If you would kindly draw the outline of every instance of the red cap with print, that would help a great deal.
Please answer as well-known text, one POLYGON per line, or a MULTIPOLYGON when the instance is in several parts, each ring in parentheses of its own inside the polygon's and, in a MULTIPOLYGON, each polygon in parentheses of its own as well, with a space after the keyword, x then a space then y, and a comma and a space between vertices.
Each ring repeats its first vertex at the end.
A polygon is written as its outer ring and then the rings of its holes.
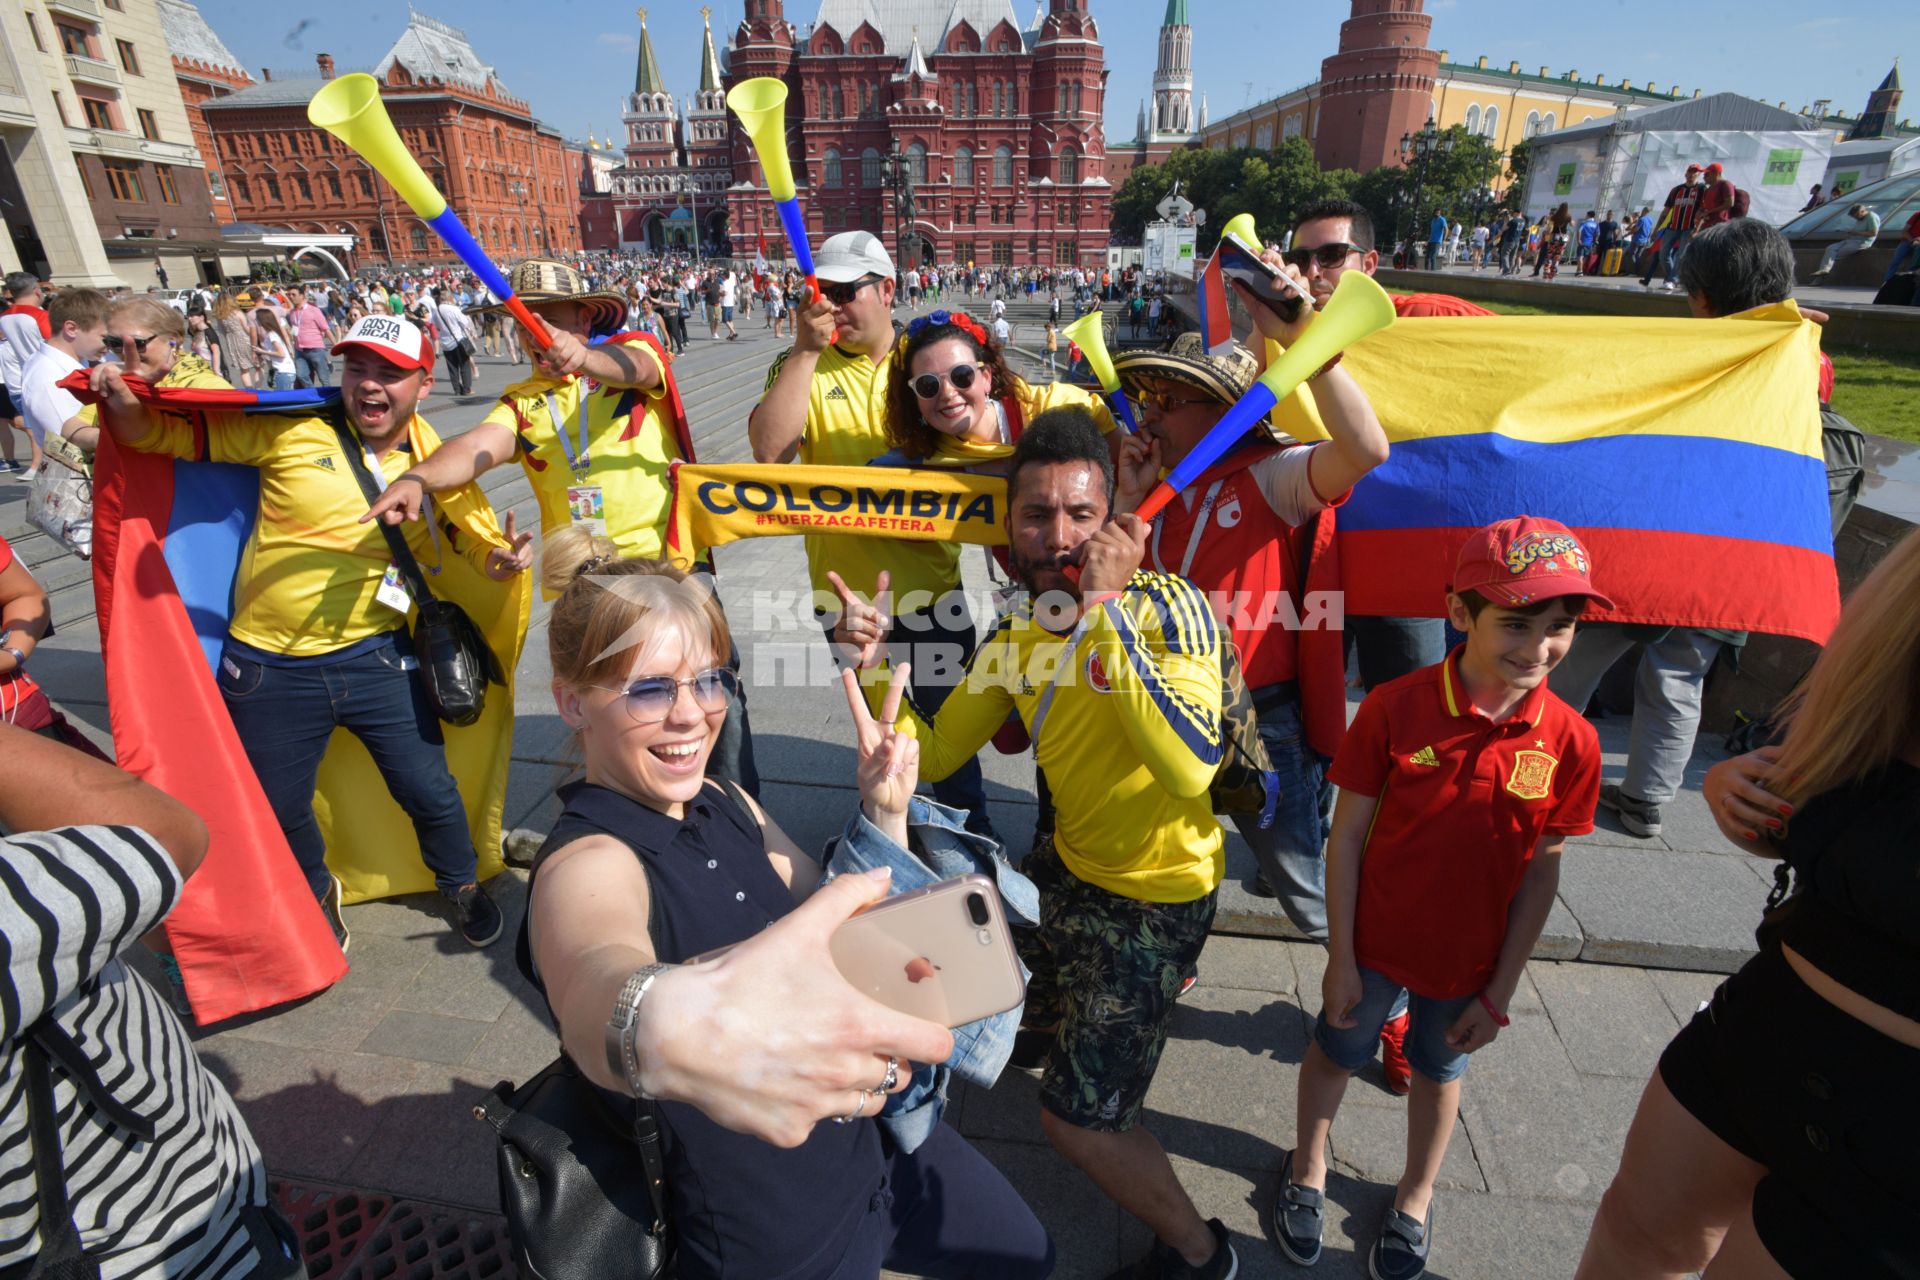
POLYGON ((1566 526, 1553 520, 1522 515, 1495 523, 1472 534, 1459 552, 1452 585, 1453 592, 1475 591, 1495 605, 1521 606, 1560 596, 1583 595, 1600 608, 1612 608, 1612 602, 1594 588, 1590 580, 1591 560, 1584 546, 1566 526))
POLYGON ((395 316, 367 315, 358 320, 344 337, 331 350, 332 355, 341 355, 351 348, 360 348, 377 354, 394 365, 404 369, 433 369, 435 352, 427 334, 407 319, 395 316))

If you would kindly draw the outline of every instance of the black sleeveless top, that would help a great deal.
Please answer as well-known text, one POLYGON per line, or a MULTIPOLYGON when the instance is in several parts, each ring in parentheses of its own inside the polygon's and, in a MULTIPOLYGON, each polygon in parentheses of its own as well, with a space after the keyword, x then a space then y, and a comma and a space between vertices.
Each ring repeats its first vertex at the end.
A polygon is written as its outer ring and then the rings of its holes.
POLYGON ((1782 845, 1804 896, 1786 923, 1779 939, 1824 973, 1852 991, 1906 1018, 1920 1019, 1920 882, 1920 768, 1897 760, 1854 785, 1809 799, 1791 819, 1782 845))
MULTIPOLYGON (((798 1280, 831 1274, 884 1178, 878 1128, 869 1120, 845 1126, 821 1123, 803 1145, 789 1151, 724 1128, 688 1104, 655 1103, 666 1137, 666 1170, 682 1277, 738 1277, 742 1280, 798 1280)), ((534 861, 534 879, 550 853, 586 836, 605 834, 633 849, 647 875, 651 902, 650 936, 660 961, 674 962, 747 939, 793 909, 791 893, 771 866, 757 823, 741 804, 710 781, 678 821, 608 788, 579 781, 558 789, 564 809, 534 861)), ((523 922, 521 964, 530 980, 546 995, 531 964, 523 922)), ((607 1092, 615 1107, 628 1107, 632 1100, 607 1092)))

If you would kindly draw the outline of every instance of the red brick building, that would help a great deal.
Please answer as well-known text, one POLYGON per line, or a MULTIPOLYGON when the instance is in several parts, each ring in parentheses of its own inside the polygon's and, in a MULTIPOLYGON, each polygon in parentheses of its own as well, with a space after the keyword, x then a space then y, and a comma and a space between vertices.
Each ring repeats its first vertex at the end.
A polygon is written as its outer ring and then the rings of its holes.
MULTIPOLYGON (((387 109, 408 148, 481 244, 503 264, 541 253, 564 253, 579 249, 576 186, 559 133, 534 119, 526 102, 509 94, 457 28, 411 11, 408 26, 375 69, 387 109)), ((315 74, 292 76, 264 72, 261 82, 200 102, 235 221, 324 234, 353 234, 357 239, 351 267, 452 262, 453 255, 361 158, 306 120, 306 103, 335 70, 331 56, 320 54, 315 74)))
POLYGON ((1380 165, 1400 163, 1400 137, 1418 131, 1433 111, 1433 96, 1441 55, 1427 47, 1432 19, 1422 12, 1422 0, 1352 0, 1351 16, 1342 24, 1338 51, 1323 61, 1319 92, 1318 132, 1315 136, 1316 157, 1322 169, 1349 168, 1363 173, 1380 165))
MULTIPOLYGON (((865 0, 822 0, 813 23, 804 33, 788 20, 782 0, 746 0, 746 14, 729 42, 725 84, 764 74, 789 84, 788 129, 792 158, 814 244, 843 229, 866 229, 881 235, 901 264, 1104 265, 1113 188, 1104 172, 1104 53, 1087 0, 1047 0, 1029 22, 1019 19, 1010 0, 904 0, 876 6, 865 0), (913 207, 896 232, 888 155, 896 149, 911 180, 913 207)), ((727 226, 736 253, 749 254, 763 236, 772 256, 785 252, 778 219, 748 141, 735 123, 728 132, 727 226)), ((689 139, 689 150, 707 155, 704 139, 689 139)))
POLYGON ((223 224, 235 221, 220 165, 218 149, 201 105, 208 101, 251 86, 255 81, 188 0, 158 0, 157 7, 194 143, 206 165, 205 170, 215 221, 223 224))

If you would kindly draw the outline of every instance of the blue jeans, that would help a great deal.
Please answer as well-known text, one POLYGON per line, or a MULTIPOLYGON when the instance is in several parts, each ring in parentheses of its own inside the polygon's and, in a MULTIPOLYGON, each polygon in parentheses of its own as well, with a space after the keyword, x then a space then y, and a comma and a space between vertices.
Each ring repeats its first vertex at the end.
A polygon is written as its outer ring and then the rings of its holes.
POLYGON ((1260 735, 1279 777, 1280 800, 1273 824, 1262 831, 1256 814, 1233 814, 1232 821, 1250 847, 1289 920, 1309 938, 1323 943, 1327 938, 1324 844, 1329 828, 1333 789, 1326 779, 1327 760, 1312 749, 1304 739, 1297 699, 1262 700, 1265 690, 1253 690, 1260 735))
POLYGON ((271 371, 271 389, 278 390, 288 390, 295 389, 295 373, 288 371, 271 371))
POLYGON ((296 352, 296 363, 300 374, 296 380, 298 384, 315 387, 324 387, 330 385, 330 364, 327 348, 299 348, 296 352))
POLYGON ((1444 619, 1401 617, 1372 617, 1355 615, 1344 620, 1349 643, 1357 654, 1359 671, 1364 688, 1369 691, 1381 684, 1440 662, 1447 651, 1444 619))
POLYGON ((260 662, 230 642, 223 648, 217 679, 234 727, 315 898, 324 898, 330 884, 325 845, 312 807, 318 771, 334 729, 345 728, 367 748, 394 798, 413 821, 424 860, 443 891, 475 882, 477 860, 462 799, 447 765, 440 723, 428 706, 414 670, 411 645, 401 632, 391 632, 380 645, 341 661, 307 660, 284 665, 260 662))
POLYGON ((1665 282, 1671 283, 1675 279, 1679 257, 1692 238, 1693 232, 1689 229, 1665 238, 1665 246, 1649 265, 1646 274, 1642 278, 1642 285, 1649 283, 1656 266, 1663 269, 1665 282))
POLYGON ((1916 255, 1916 241, 1903 239, 1896 247, 1887 273, 1883 280, 1883 284, 1891 281, 1916 255))
POLYGON ((1405 1041, 1405 1053, 1411 1068, 1435 1083, 1446 1084, 1463 1074, 1469 1057, 1448 1045, 1444 1035, 1476 996, 1436 999, 1412 993, 1392 979, 1362 966, 1359 970, 1364 994, 1351 1011, 1355 1025, 1347 1029, 1335 1029, 1328 1023, 1324 1007, 1316 1017, 1314 1039, 1329 1060, 1348 1071, 1357 1071, 1373 1059, 1384 1024, 1404 1006, 1411 1015, 1405 1041))

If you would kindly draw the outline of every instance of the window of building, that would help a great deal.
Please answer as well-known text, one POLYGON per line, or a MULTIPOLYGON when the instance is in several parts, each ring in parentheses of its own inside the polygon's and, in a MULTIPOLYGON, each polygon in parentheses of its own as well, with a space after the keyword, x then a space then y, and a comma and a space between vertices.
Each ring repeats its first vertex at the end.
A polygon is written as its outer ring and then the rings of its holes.
POLYGON ((882 184, 883 174, 883 161, 879 152, 871 147, 862 151, 862 184, 867 187, 878 187, 882 184))
POLYGON ((70 56, 85 57, 92 57, 87 34, 84 30, 55 21, 56 26, 63 53, 70 56))
POLYGON ((370 175, 365 172, 361 172, 356 175, 359 194, 362 199, 373 199, 373 190, 370 175))
POLYGON ((246 179, 242 177, 236 177, 233 181, 233 189, 236 202, 242 204, 250 202, 249 186, 246 179))
POLYGON ((115 11, 124 11, 123 8, 122 0, 104 0, 106 8, 115 11))
POLYGON ((1480 130, 1481 110, 1478 104, 1471 104, 1467 109, 1465 117, 1465 127, 1469 134, 1477 134, 1480 130))
POLYGON ((1254 145, 1257 149, 1264 150, 1271 149, 1273 141, 1273 127, 1271 121, 1260 124, 1256 129, 1254 135, 1254 145))
POLYGON ((953 213, 954 225, 975 226, 975 215, 973 206, 969 204, 960 204, 955 206, 953 213))
POLYGON ((1551 132, 1555 130, 1556 126, 1556 113, 1550 112, 1544 116, 1541 125, 1541 132, 1551 132))
POLYGON ((267 195, 268 202, 278 205, 282 199, 278 180, 276 176, 268 175, 263 179, 267 195))
POLYGON ((418 254, 423 254, 427 251, 428 239, 425 229, 417 224, 410 228, 410 246, 413 253, 418 254))
POLYGON ((1061 266, 1070 266, 1075 264, 1077 252, 1077 245, 1074 239, 1062 239, 1056 242, 1055 251, 1055 264, 1061 266))
POLYGON ((1079 226, 1077 203, 1072 200, 1061 201, 1058 207, 1057 222, 1061 227, 1079 226))
POLYGON ((952 181, 955 186, 971 186, 973 182, 973 154, 970 148, 964 146, 956 147, 953 159, 953 174, 952 181))
POLYGON ((1303 132, 1304 122, 1302 115, 1295 114, 1288 117, 1283 124, 1282 131, 1283 140, 1300 136, 1303 132))
POLYGON ((105 173, 110 194, 115 200, 134 203, 144 203, 146 199, 137 166, 120 162, 106 161, 101 165, 105 173))
POLYGON ((33 43, 37 51, 45 52, 46 48, 34 14, 28 11, 25 16, 33 43))
POLYGON ((56 90, 52 95, 59 118, 64 126, 70 126, 71 122, 69 118, 63 96, 56 90))
POLYGON ((1482 131, 1486 137, 1497 139, 1500 115, 1498 105, 1488 107, 1483 120, 1483 127, 1482 131))
POLYGON ((1540 132, 1541 120, 1540 114, 1536 111, 1529 111, 1526 120, 1524 130, 1524 137, 1531 138, 1540 132))
POLYGON ((140 131, 142 136, 150 140, 159 140, 159 133, 156 118, 151 110, 141 108, 136 109, 136 113, 140 131))
POLYGON ((916 142, 909 146, 906 153, 908 173, 912 182, 917 185, 925 185, 927 181, 927 151, 924 145, 916 142))
POLYGON ((1011 240, 1001 239, 992 242, 992 260, 995 265, 1002 266, 1011 266, 1012 244, 1011 240))
POLYGON ((837 148, 828 147, 823 158, 823 185, 829 188, 840 188, 843 184, 841 154, 837 148))
POLYGON ((121 39, 116 39, 115 44, 121 67, 128 73, 136 76, 141 75, 140 66, 136 52, 131 42, 121 39))
POLYGON ((77 154, 75 158, 84 194, 90 202, 94 197, 94 189, 84 161, 77 154))
POLYGON ((1011 185, 1013 180, 1013 154, 1010 148, 1003 144, 995 149, 993 165, 993 182, 997 185, 1011 185))
POLYGON ((168 204, 180 204, 180 199, 178 189, 169 166, 155 165, 154 169, 157 187, 162 202, 168 204))
POLYGON ((1082 102, 1083 86, 1077 82, 1070 86, 1070 113, 1078 117, 1082 112, 1082 102))
POLYGON ((311 185, 307 176, 303 174, 294 175, 294 180, 302 205, 310 205, 312 201, 311 185))
POLYGON ((89 97, 82 97, 81 102, 88 126, 95 129, 113 130, 115 126, 110 106, 107 102, 89 97))
POLYGON ((339 202, 345 200, 339 175, 330 174, 326 176, 330 195, 334 201, 339 202))
POLYGON ((1062 151, 1059 162, 1059 182, 1064 185, 1078 185, 1081 180, 1081 157, 1076 148, 1069 146, 1062 151))

